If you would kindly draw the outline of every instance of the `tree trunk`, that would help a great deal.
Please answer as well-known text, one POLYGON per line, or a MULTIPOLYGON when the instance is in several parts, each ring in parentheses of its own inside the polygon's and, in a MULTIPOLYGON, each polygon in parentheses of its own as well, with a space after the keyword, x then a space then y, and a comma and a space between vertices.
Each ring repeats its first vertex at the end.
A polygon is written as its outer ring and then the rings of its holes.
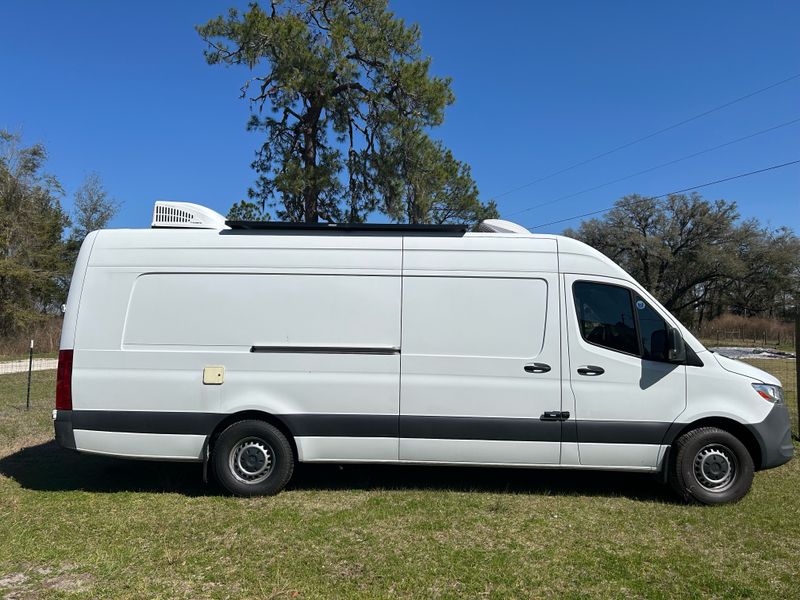
POLYGON ((318 205, 319 192, 316 181, 317 175, 316 171, 317 137, 320 117, 322 108, 321 104, 312 104, 303 117, 304 124, 303 141, 303 159, 305 171, 307 178, 302 193, 304 213, 304 222, 309 223, 315 223, 319 222, 318 205))
POLYGON ((307 131, 304 135, 304 164, 307 176, 311 175, 312 181, 307 180, 302 193, 303 200, 304 218, 306 223, 318 223, 317 198, 317 194, 313 180, 316 163, 316 141, 313 134, 307 131))

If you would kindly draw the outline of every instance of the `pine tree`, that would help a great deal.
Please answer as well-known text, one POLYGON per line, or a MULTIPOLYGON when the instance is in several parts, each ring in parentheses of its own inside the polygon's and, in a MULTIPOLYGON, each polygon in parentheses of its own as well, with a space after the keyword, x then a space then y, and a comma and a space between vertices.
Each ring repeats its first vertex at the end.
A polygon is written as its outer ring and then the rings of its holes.
POLYGON ((197 29, 208 45, 206 57, 209 64, 242 65, 254 72, 242 89, 242 97, 249 99, 253 112, 247 128, 266 135, 252 165, 259 176, 248 200, 232 207, 232 218, 268 218, 273 211, 278 218, 293 221, 362 221, 377 209, 398 220, 473 220, 480 215, 497 213, 493 207, 481 205, 468 168, 459 162, 440 143, 431 141, 426 131, 442 123, 445 108, 454 101, 449 79, 430 75, 430 59, 422 56, 419 27, 403 23, 388 10, 386 0, 274 0, 265 11, 256 2, 243 14, 234 9, 197 29), (403 202, 411 209, 399 210, 403 202))

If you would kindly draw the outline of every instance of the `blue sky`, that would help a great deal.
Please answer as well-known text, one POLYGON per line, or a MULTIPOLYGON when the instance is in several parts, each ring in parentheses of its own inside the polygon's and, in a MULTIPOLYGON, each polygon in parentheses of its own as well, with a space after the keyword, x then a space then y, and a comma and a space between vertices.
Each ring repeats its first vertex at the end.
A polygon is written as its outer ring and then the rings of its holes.
MULTIPOLYGON (((452 76, 456 100, 435 134, 471 166, 484 200, 791 76, 800 73, 800 2, 499 2, 410 0, 390 3, 397 15, 422 26, 424 52, 432 57, 434 73, 452 76)), ((123 227, 148 226, 154 199, 161 198, 198 202, 225 213, 233 202, 243 198, 254 177, 249 165, 260 138, 246 131, 247 105, 237 97, 246 71, 206 66, 194 26, 225 11, 230 2, 189 1, 114 3, 5 0, 0 13, 6 25, 0 40, 0 126, 23 132, 25 142, 43 141, 51 154, 47 169, 59 177, 68 193, 63 202, 69 209, 72 193, 87 173, 97 171, 123 207, 112 225, 123 227)), ((608 206, 625 193, 658 194, 800 158, 800 122, 652 172, 559 201, 554 200, 744 136, 800 118, 800 82, 800 78, 594 162, 499 198, 501 213, 530 227, 608 206), (518 215, 519 210, 546 203, 518 215)), ((742 215, 800 231, 800 165, 703 189, 704 196, 737 201, 742 215)), ((558 232, 576 220, 536 230, 558 232)))

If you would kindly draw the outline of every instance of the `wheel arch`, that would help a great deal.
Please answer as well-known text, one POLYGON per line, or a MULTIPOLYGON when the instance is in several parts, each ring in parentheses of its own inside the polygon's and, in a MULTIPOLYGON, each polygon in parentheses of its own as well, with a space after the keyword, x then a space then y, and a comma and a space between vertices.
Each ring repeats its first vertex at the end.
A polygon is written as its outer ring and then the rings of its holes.
MULTIPOLYGON (((704 427, 715 427, 728 432, 736 437, 745 445, 753 460, 756 470, 762 469, 763 452, 759 442, 752 432, 744 425, 730 418, 718 416, 709 416, 687 423, 673 424, 667 434, 664 444, 670 446, 670 450, 679 438, 690 431, 704 427)), ((672 459, 674 452, 668 451, 665 455, 662 469, 668 465, 668 461, 672 459)))
POLYGON ((224 430, 231 425, 238 422, 248 420, 258 420, 271 424, 284 434, 292 448, 296 462, 300 459, 296 442, 293 433, 284 420, 273 414, 257 410, 245 410, 227 415, 217 424, 212 432, 208 435, 206 443, 207 449, 207 456, 211 452, 217 439, 224 430))

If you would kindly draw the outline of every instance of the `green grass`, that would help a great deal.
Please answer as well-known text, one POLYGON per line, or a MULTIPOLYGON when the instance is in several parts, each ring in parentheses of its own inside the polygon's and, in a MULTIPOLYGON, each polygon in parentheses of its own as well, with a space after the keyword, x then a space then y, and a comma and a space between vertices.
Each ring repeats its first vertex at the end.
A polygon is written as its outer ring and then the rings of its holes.
POLYGON ((32 412, 23 411, 25 374, 0 377, 0 596, 23 597, 258 597, 262 598, 401 597, 716 597, 781 598, 800 597, 797 575, 800 570, 800 460, 756 475, 752 492, 737 505, 710 508, 677 504, 670 493, 649 476, 607 473, 455 468, 300 466, 289 489, 274 498, 240 499, 221 496, 213 486, 203 486, 198 465, 136 462, 77 455, 57 448, 52 441, 50 420, 55 372, 34 373, 34 404, 32 412))

